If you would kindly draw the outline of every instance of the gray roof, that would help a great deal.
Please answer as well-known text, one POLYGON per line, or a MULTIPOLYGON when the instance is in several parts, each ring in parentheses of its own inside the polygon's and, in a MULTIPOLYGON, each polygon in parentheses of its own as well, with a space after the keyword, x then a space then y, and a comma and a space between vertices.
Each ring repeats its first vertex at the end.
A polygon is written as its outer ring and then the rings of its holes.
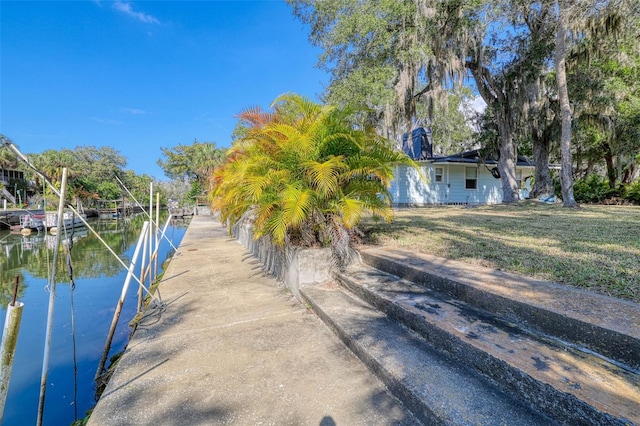
MULTIPOLYGON (((481 157, 481 149, 473 149, 475 150, 466 151, 461 153, 439 157, 434 157, 431 159, 433 163, 464 163, 475 164, 483 162, 488 165, 491 164, 497 164, 497 159, 491 156, 487 157, 481 157)), ((524 156, 518 156, 516 166, 528 166, 533 167, 536 165, 524 156)))

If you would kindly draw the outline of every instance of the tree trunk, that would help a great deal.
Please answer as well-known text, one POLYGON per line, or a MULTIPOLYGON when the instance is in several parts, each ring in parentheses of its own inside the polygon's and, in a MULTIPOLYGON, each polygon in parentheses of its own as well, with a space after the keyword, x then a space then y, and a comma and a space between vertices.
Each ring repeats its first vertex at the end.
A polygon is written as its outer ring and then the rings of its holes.
POLYGON ((586 179, 589 176, 594 173, 595 163, 592 161, 594 160, 589 159, 587 162, 587 164, 583 177, 584 178, 586 179))
POLYGON ((534 186, 532 190, 532 197, 537 198, 554 195, 554 190, 549 168, 549 151, 550 141, 544 134, 542 137, 534 138, 533 143, 534 159, 535 163, 534 186))
POLYGON ((513 134, 507 120, 503 117, 497 117, 497 122, 499 130, 499 149, 500 155, 498 163, 498 168, 500 173, 503 196, 502 203, 512 203, 519 200, 519 195, 515 173, 515 166, 517 161, 513 141, 513 134))
POLYGON ((503 193, 503 203, 511 203, 519 200, 519 196, 515 174, 516 159, 513 138, 513 133, 505 94, 500 92, 500 88, 496 88, 492 83, 493 80, 488 69, 479 63, 473 62, 469 62, 467 65, 474 77, 479 93, 487 104, 487 108, 492 108, 496 113, 495 117, 497 124, 499 135, 499 149, 500 157, 498 161, 498 167, 501 177, 501 182, 503 193))
POLYGON ((615 165, 614 167, 613 154, 611 148, 609 144, 607 144, 604 155, 606 166, 607 172, 608 184, 610 189, 614 189, 616 184, 616 179, 617 175, 615 165))
POLYGON ((555 57, 556 73, 560 109, 561 113, 561 189, 564 207, 577 207, 579 206, 574 197, 572 169, 571 140, 572 135, 571 130, 571 112, 568 94, 566 72, 565 56, 566 52, 565 44, 568 25, 568 20, 565 0, 558 0, 557 4, 558 8, 558 27, 556 37, 555 57))
POLYGON ((631 163, 627 165, 627 166, 624 170, 622 180, 621 178, 621 183, 627 185, 625 184, 630 184, 633 180, 633 178, 635 170, 635 164, 631 163))
POLYGON ((580 145, 581 144, 577 144, 576 149, 576 176, 580 176, 585 177, 583 170, 583 162, 582 149, 580 145))
POLYGON ((549 152, 550 146, 551 130, 553 123, 548 120, 549 105, 545 101, 548 92, 544 86, 542 78, 538 78, 527 84, 527 106, 529 113, 529 125, 535 165, 534 180, 534 184, 530 194, 531 198, 537 198, 550 196, 554 196, 554 190, 549 168, 549 152))
POLYGON ((624 158, 625 156, 620 152, 618 152, 616 156, 616 178, 621 180, 620 181, 621 185, 623 183, 622 179, 625 167, 624 162, 624 158))
POLYGON ((636 179, 640 179, 640 167, 635 167, 632 163, 629 167, 630 169, 630 173, 627 182, 628 183, 634 182, 636 179))

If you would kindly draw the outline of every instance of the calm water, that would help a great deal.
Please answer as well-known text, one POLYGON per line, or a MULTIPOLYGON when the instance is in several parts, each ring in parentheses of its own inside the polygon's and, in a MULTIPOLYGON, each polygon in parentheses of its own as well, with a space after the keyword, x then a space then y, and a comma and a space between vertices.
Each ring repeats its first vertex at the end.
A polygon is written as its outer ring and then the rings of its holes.
MULTIPOLYGON (((60 263, 58 276, 44 415, 44 425, 70 425, 77 417, 82 418, 95 403, 94 397, 95 385, 93 381, 112 318, 127 272, 94 235, 84 229, 75 230, 75 241, 71 250, 75 288, 72 293, 65 264, 60 263), (74 380, 74 335, 77 373, 74 380), (72 300, 75 331, 72 335, 72 300)), ((46 329, 49 294, 46 290, 53 252, 53 237, 40 234, 27 237, 2 232, 0 236, 0 327, 4 326, 7 305, 10 301, 16 276, 20 277, 18 300, 25 303, 7 400, 2 425, 27 425, 36 423, 46 329)), ((145 217, 139 216, 123 221, 93 221, 92 226, 128 266, 145 217)), ((132 280, 111 349, 110 356, 124 349, 130 333, 128 322, 135 315, 138 283, 132 280)), ((177 248, 186 230, 187 222, 178 221, 168 226, 167 235, 177 248)), ((168 242, 162 241, 160 247, 159 266, 172 255, 173 250, 168 242)))

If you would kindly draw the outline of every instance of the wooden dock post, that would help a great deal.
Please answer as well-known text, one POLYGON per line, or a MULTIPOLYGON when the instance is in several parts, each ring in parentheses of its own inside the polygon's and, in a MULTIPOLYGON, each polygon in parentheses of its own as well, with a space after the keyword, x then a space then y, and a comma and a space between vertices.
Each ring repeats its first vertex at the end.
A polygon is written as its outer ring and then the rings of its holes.
POLYGON ((2 342, 0 346, 0 423, 2 422, 3 414, 6 401, 15 352, 20 325, 24 304, 15 300, 18 286, 18 277, 16 277, 14 296, 12 302, 8 305, 2 338, 2 342))

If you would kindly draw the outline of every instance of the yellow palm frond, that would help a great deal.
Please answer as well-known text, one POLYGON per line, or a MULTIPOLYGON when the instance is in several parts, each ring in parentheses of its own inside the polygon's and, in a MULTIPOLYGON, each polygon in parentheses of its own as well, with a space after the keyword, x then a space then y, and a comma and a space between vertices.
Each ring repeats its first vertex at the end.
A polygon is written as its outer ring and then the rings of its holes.
POLYGON ((279 209, 275 209, 265 222, 264 228, 260 230, 260 236, 267 234, 271 235, 273 241, 281 246, 284 244, 286 237, 288 227, 284 218, 284 212, 279 209))
POLYGON ((282 201, 283 218, 289 226, 297 227, 305 220, 306 220, 311 210, 312 206, 311 204, 313 196, 313 192, 308 189, 303 189, 301 183, 295 183, 297 184, 286 185, 284 189, 280 194, 282 201))
MULTIPOLYGON (((255 221, 256 230, 260 230, 265 228, 266 222, 270 219, 274 212, 277 208, 279 204, 276 202, 261 204, 257 209, 255 221)), ((257 231, 256 236, 258 238, 262 236, 262 233, 258 232, 257 231)))
POLYGON ((332 106, 318 104, 304 97, 289 93, 278 97, 272 105, 273 113, 265 113, 259 109, 247 110, 243 118, 249 126, 243 134, 243 138, 235 142, 228 154, 226 163, 213 173, 212 205, 221 212, 222 217, 235 221, 250 209, 255 211, 256 236, 269 235, 274 242, 281 244, 291 241, 310 243, 320 241, 339 245, 345 243, 346 230, 356 225, 365 214, 372 214, 389 220, 391 216, 389 186, 397 163, 416 166, 405 154, 392 151, 390 143, 366 129, 357 129, 345 120, 345 112, 332 106))
POLYGON ((366 207, 364 203, 357 199, 353 198, 343 197, 337 204, 339 208, 339 212, 344 224, 347 229, 351 228, 361 221, 366 211, 366 207))
POLYGON ((322 163, 315 161, 309 161, 302 164, 305 169, 305 173, 310 180, 310 184, 321 196, 325 197, 338 191, 340 186, 340 176, 349 168, 341 155, 336 157, 332 157, 322 163))

